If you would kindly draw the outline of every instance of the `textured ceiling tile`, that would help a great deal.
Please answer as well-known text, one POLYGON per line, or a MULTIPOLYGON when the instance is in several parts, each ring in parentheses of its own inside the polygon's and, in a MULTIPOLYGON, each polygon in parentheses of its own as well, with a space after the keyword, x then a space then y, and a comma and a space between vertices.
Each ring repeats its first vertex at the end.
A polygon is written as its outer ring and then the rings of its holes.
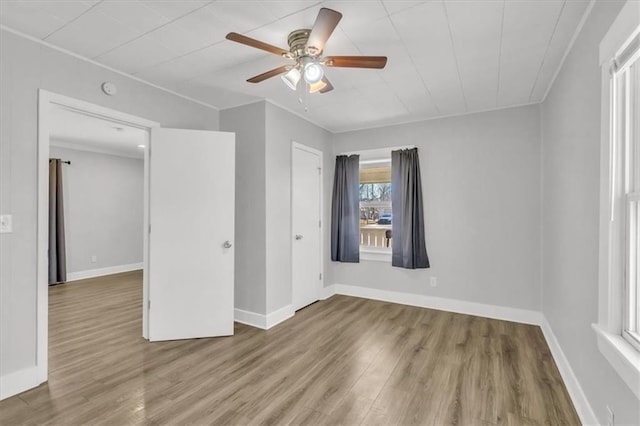
POLYGON ((151 39, 143 36, 118 48, 96 58, 97 61, 117 69, 133 74, 147 67, 166 61, 173 57, 173 53, 151 39))
POLYGON ((128 1, 114 0, 104 0, 95 7, 95 10, 101 12, 117 21, 127 28, 134 30, 139 33, 143 34, 170 21, 169 19, 159 14, 152 9, 147 7, 141 2, 133 0, 128 1))
POLYGON ((504 106, 528 103, 548 45, 550 41, 564 2, 556 1, 509 1, 505 4, 503 37, 501 54, 500 77, 498 96, 498 106, 504 106))
POLYGON ((445 3, 458 67, 467 105, 470 110, 477 110, 495 107, 497 91, 503 8, 504 1, 485 2, 469 1, 450 1, 445 3))
POLYGON ((566 2, 559 21, 558 26, 552 39, 529 100, 532 102, 540 102, 547 90, 552 79, 555 74, 566 51, 568 44, 575 33, 578 24, 582 18, 589 4, 589 0, 574 0, 566 2))
POLYGON ((217 1, 208 6, 214 16, 222 18, 227 25, 235 32, 242 33, 262 26, 267 23, 276 21, 279 17, 271 11, 268 2, 262 1, 250 1, 245 0, 241 1, 217 1))
POLYGON ((423 84, 431 95, 438 111, 443 114, 451 114, 462 113, 466 111, 465 102, 458 74, 455 55, 453 51, 446 13, 442 2, 424 4, 393 15, 391 19, 400 35, 422 78, 423 84))
POLYGON ((390 15, 424 4, 427 0, 383 0, 383 4, 390 15))
POLYGON ((25 33, 37 38, 43 38, 54 31, 62 27, 66 22, 66 20, 56 17, 49 12, 27 2, 9 1, 0 1, 0 23, 14 29, 25 33))
POLYGON ((178 1, 156 0, 140 0, 140 2, 148 8, 151 9, 160 15, 171 21, 187 14, 206 5, 211 3, 212 0, 198 0, 178 1))
POLYGON ((53 34, 46 40, 53 44, 90 58, 96 57, 141 35, 141 31, 129 28, 107 15, 97 10, 97 7, 92 9, 53 34))

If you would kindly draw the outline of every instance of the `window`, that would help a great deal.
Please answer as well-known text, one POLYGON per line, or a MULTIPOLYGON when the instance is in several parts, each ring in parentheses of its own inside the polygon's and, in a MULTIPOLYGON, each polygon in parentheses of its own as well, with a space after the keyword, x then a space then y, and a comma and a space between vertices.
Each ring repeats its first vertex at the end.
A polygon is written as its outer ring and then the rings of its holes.
POLYGON ((597 338, 598 349, 636 396, 640 397, 640 184, 640 2, 628 1, 625 5, 600 44, 600 63, 602 71, 602 127, 600 176, 601 180, 600 213, 599 305, 598 323, 593 325, 597 338))
POLYGON ((381 252, 391 252, 391 232, 393 216, 391 202, 391 158, 373 160, 361 160, 360 165, 360 170, 359 174, 360 180, 359 190, 360 194, 360 251, 381 252))
POLYGON ((624 267, 622 301, 622 336, 637 349, 640 350, 640 290, 639 286, 640 248, 640 60, 640 49, 636 49, 632 58, 613 73, 613 112, 612 116, 614 128, 614 149, 619 149, 618 162, 620 173, 616 177, 614 171, 614 186, 618 186, 619 201, 613 204, 621 207, 619 225, 623 230, 624 238, 620 238, 623 247, 621 251, 624 267))

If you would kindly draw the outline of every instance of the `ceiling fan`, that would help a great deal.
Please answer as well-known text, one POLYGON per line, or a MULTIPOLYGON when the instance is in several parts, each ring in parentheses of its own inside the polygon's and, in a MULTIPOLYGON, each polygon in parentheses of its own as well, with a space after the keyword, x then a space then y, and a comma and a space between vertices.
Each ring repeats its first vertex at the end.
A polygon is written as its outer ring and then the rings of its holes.
POLYGON ((324 46, 342 17, 342 13, 326 8, 321 8, 312 29, 300 29, 292 31, 288 36, 289 51, 231 31, 226 37, 229 40, 266 51, 294 61, 294 64, 287 64, 250 78, 247 82, 258 83, 275 76, 280 75, 285 84, 293 90, 296 90, 302 79, 307 84, 309 93, 325 93, 333 90, 333 86, 324 74, 323 66, 330 67, 343 67, 383 69, 388 59, 384 56, 328 56, 322 57, 324 46))

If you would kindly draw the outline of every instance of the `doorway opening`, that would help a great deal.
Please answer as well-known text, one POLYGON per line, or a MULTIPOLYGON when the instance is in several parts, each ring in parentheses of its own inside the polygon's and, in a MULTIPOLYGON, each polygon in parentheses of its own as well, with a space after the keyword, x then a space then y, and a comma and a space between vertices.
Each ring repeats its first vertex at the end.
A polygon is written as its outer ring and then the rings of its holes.
MULTIPOLYGON (((93 151, 106 151, 115 149, 143 159, 143 182, 142 223, 143 312, 142 325, 142 336, 148 338, 148 313, 146 301, 148 297, 148 281, 146 272, 148 268, 148 228, 149 206, 148 197, 149 153, 149 135, 152 128, 159 127, 159 123, 72 98, 42 90, 39 92, 38 137, 38 234, 37 253, 38 262, 37 277, 37 366, 38 382, 43 383, 48 379, 48 319, 49 263, 48 259, 49 241, 49 160, 51 156, 68 157, 60 159, 72 162, 63 166, 74 166, 74 162, 68 159, 70 155, 77 155, 74 151, 74 136, 85 142, 76 141, 83 148, 87 148, 87 141, 92 135, 83 135, 77 131, 85 125, 88 132, 96 132, 96 125, 100 123, 105 131, 136 133, 133 140, 123 141, 117 148, 102 139, 102 148, 95 146, 100 144, 99 140, 93 144, 93 151), (67 126, 60 126, 60 120, 67 121, 67 126), (64 134, 68 132, 75 128, 76 134, 64 134), (131 146, 134 140, 136 146, 131 146)), ((88 253, 90 263, 98 263, 99 258, 96 254, 88 253)), ((81 273, 70 278, 83 278, 81 273)), ((75 144, 76 151, 79 146, 75 144)))

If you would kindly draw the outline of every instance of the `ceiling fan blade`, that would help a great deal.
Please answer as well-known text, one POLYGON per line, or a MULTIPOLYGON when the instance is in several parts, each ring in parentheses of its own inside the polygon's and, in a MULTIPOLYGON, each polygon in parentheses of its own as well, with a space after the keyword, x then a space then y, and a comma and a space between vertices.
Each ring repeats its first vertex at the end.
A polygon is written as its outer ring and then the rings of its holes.
POLYGON ((317 55, 323 50, 326 43, 342 17, 341 13, 331 9, 325 8, 321 8, 319 12, 306 44, 306 48, 310 51, 311 54, 317 55))
POLYGON ((259 49, 282 56, 286 56, 291 55, 289 51, 280 48, 264 42, 233 32, 231 32, 226 35, 226 39, 242 44, 259 49))
POLYGON ((293 67, 289 65, 284 65, 253 77, 247 80, 247 82, 254 83, 258 83, 270 78, 278 75, 288 71, 293 67))
POLYGON ((380 69, 384 68, 387 62, 387 57, 383 56, 326 56, 323 62, 325 66, 334 67, 371 68, 380 69))

